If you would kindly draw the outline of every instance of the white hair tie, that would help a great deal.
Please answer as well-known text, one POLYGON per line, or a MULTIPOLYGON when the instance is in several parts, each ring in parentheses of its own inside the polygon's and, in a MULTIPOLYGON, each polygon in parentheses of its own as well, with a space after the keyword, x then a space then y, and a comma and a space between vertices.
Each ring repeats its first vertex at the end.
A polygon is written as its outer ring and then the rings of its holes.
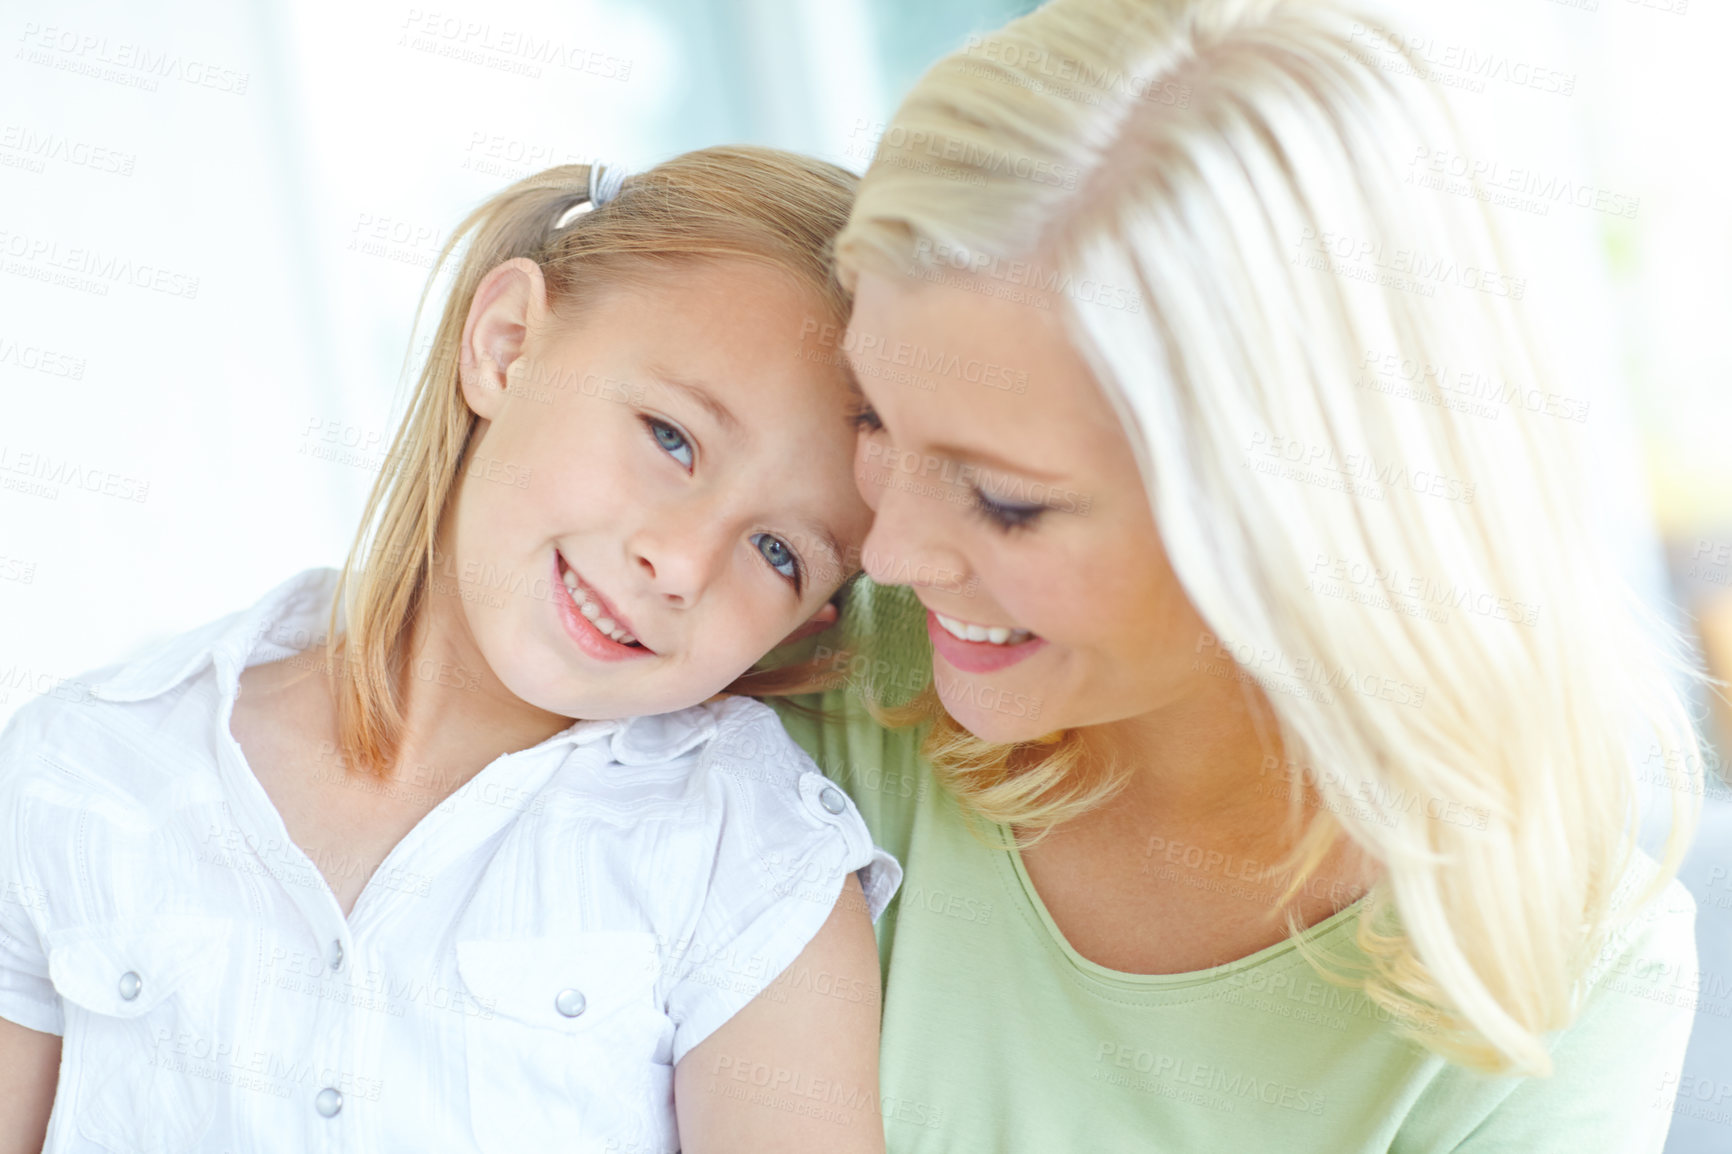
POLYGON ((568 207, 554 222, 553 229, 557 231, 564 228, 580 216, 605 205, 617 197, 629 172, 621 165, 603 165, 598 163, 589 165, 587 198, 568 207))
POLYGON ((592 164, 589 171, 589 201, 596 207, 604 206, 616 198, 628 174, 624 166, 592 164))

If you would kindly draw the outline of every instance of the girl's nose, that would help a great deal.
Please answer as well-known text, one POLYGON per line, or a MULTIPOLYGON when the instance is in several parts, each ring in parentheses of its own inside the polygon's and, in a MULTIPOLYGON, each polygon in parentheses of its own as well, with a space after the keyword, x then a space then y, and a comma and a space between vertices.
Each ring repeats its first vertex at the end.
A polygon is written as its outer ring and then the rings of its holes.
POLYGON ((636 533, 628 542, 632 562, 656 595, 673 608, 688 608, 697 602, 705 588, 716 579, 726 562, 729 547, 714 525, 664 523, 659 530, 636 533))

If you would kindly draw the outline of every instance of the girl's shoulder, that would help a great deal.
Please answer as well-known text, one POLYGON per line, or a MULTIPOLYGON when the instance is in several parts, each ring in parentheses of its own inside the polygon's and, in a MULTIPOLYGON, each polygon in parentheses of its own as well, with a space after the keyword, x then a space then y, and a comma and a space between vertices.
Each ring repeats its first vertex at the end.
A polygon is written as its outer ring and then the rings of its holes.
POLYGON ((25 687, 34 697, 14 713, 0 733, 0 791, 43 778, 103 794, 111 789, 125 795, 184 787, 188 770, 196 763, 181 756, 189 745, 210 742, 216 716, 232 699, 240 672, 263 648, 265 660, 289 656, 322 641, 337 571, 313 568, 280 583, 254 604, 148 645, 135 656, 66 678, 35 677, 25 687))
POLYGON ((853 800, 829 778, 791 736, 774 710, 755 698, 722 695, 686 711, 657 718, 636 718, 625 736, 625 744, 634 750, 649 742, 662 742, 685 726, 701 725, 704 736, 694 744, 693 784, 687 790, 708 799, 717 819, 752 822, 762 837, 804 840, 819 831, 841 834, 849 840, 870 840, 853 800))
POLYGON ((791 794, 798 790, 801 776, 818 769, 781 724, 773 710, 754 698, 720 695, 695 706, 660 714, 635 716, 609 723, 575 723, 570 734, 598 724, 610 731, 605 757, 613 766, 626 770, 664 770, 659 774, 637 773, 638 782, 658 781, 663 790, 688 799, 724 782, 732 788, 766 796, 779 792, 791 794))
POLYGON ((875 919, 900 883, 901 871, 896 859, 879 847, 853 798, 823 771, 789 734, 775 711, 755 698, 723 695, 680 713, 634 720, 628 745, 639 748, 650 734, 659 739, 695 723, 704 727, 704 737, 694 745, 695 763, 686 787, 688 798, 696 798, 718 848, 714 861, 736 864, 835 858, 860 872, 870 911, 875 919))
POLYGON ((705 744, 706 761, 721 772, 735 775, 748 774, 762 779, 786 783, 794 781, 800 774, 817 770, 816 765, 789 733, 773 708, 756 698, 730 694, 721 694, 684 713, 701 714, 713 729, 705 744))

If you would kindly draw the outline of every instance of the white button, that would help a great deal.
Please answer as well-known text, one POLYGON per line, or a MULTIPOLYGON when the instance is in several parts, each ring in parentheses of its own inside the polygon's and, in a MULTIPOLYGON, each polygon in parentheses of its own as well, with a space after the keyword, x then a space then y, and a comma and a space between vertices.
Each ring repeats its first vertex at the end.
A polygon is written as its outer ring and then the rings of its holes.
POLYGON ((819 792, 819 800, 824 809, 832 814, 841 814, 845 808, 845 800, 840 791, 833 786, 827 785, 819 792))
POLYGON ((586 998, 579 990, 569 988, 561 991, 556 997, 555 1002, 556 1008, 561 1015, 569 1018, 578 1016, 583 1013, 586 1006, 586 998))
POLYGON ((127 1001, 136 1000, 142 988, 142 979, 135 971, 128 971, 121 976, 118 983, 120 996, 127 1001))
POLYGON ((344 960, 344 951, 340 939, 332 941, 328 951, 328 965, 333 971, 340 970, 344 960))
POLYGON ((315 1108, 320 1115, 326 1118, 331 1118, 340 1113, 343 1103, 342 1093, 333 1088, 328 1087, 321 1090, 315 1100, 315 1108))

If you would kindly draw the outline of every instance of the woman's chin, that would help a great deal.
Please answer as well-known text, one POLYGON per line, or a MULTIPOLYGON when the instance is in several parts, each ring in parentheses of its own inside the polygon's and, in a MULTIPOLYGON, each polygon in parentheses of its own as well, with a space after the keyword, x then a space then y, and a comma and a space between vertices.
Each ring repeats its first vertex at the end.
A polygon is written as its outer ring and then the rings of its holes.
POLYGON ((1035 740, 1049 734, 1053 727, 1041 720, 1040 702, 1024 695, 1010 694, 999 695, 988 705, 982 704, 978 694, 950 694, 942 687, 939 693, 940 699, 951 718, 977 738, 993 743, 1004 744, 1035 740))

